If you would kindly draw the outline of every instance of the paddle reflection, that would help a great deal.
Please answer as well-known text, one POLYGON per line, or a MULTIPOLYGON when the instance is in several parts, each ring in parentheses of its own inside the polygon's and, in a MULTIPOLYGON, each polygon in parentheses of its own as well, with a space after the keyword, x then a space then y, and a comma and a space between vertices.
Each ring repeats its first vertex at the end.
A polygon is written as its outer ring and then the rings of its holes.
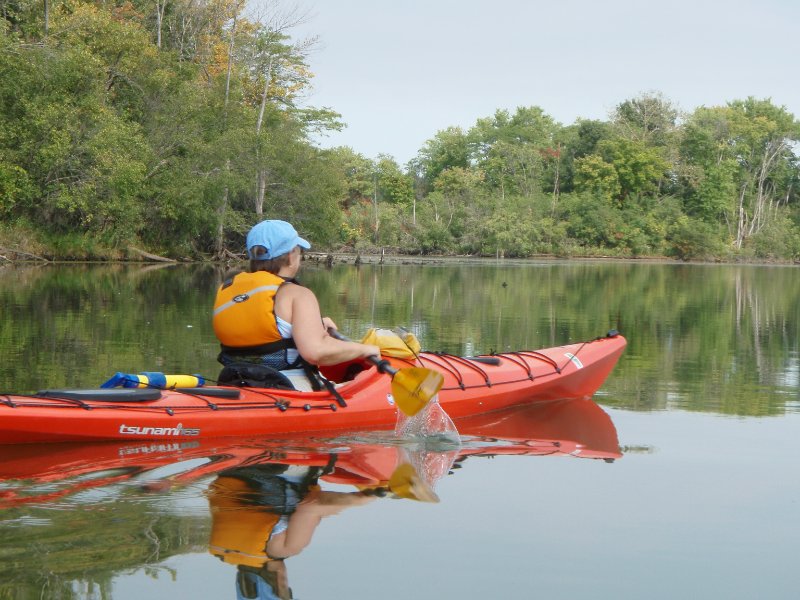
POLYGON ((462 444, 446 446, 406 441, 360 433, 323 441, 306 439, 287 441, 217 440, 188 443, 160 443, 141 445, 97 444, 36 445, 7 447, 0 468, 0 523, 27 518, 44 519, 37 531, 37 543, 28 547, 21 536, 3 536, 0 551, 13 549, 30 581, 41 580, 41 572, 57 573, 62 582, 96 579, 108 583, 119 571, 155 565, 172 555, 190 552, 198 542, 177 534, 160 543, 161 553, 127 551, 130 561, 95 565, 99 570, 90 576, 78 559, 72 568, 62 559, 57 569, 41 561, 41 548, 54 549, 70 527, 93 527, 85 515, 94 508, 105 514, 110 504, 127 518, 110 521, 98 518, 96 526, 102 535, 86 535, 86 539, 97 555, 120 557, 117 540, 150 539, 153 527, 140 536, 133 528, 153 519, 153 503, 181 494, 200 498, 198 491, 205 495, 211 518, 201 526, 197 514, 181 514, 169 527, 205 532, 209 553, 234 567, 238 598, 290 598, 286 560, 306 549, 323 520, 346 510, 389 498, 420 502, 438 502, 437 482, 474 457, 505 455, 564 455, 613 461, 621 456, 616 431, 608 415, 591 400, 571 400, 523 407, 456 421, 462 444))

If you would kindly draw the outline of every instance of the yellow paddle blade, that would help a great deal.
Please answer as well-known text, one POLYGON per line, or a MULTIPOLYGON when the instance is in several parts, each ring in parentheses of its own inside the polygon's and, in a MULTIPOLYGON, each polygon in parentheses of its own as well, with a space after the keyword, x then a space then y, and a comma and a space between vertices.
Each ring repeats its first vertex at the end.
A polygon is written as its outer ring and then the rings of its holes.
POLYGON ((430 369, 415 367, 398 369, 392 379, 392 393, 396 404, 407 416, 414 416, 436 395, 443 385, 444 379, 441 373, 430 369))
POLYGON ((396 468, 388 482, 388 486, 389 490, 399 497, 424 502, 430 502, 435 503, 439 502, 439 498, 433 490, 419 475, 415 468, 410 463, 405 463, 396 468))

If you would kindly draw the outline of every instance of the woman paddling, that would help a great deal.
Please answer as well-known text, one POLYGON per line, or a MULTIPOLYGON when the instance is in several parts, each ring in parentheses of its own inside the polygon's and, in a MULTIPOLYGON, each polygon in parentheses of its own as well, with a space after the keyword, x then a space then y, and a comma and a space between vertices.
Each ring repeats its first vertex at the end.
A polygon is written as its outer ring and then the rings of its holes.
MULTIPOLYGON (((254 226, 247 235, 247 251, 249 259, 249 272, 239 273, 223 282, 217 293, 213 316, 214 331, 221 344, 219 362, 239 373, 226 374, 234 380, 241 377, 241 366, 255 365, 271 368, 290 378, 295 389, 317 389, 316 367, 337 364, 372 356, 381 357, 377 346, 337 339, 328 335, 328 328, 337 328, 329 317, 322 317, 318 301, 313 292, 299 284, 295 278, 302 263, 302 250, 311 248, 309 242, 300 237, 292 225, 282 220, 266 220, 254 226)), ((224 368, 219 380, 226 377, 224 368)))

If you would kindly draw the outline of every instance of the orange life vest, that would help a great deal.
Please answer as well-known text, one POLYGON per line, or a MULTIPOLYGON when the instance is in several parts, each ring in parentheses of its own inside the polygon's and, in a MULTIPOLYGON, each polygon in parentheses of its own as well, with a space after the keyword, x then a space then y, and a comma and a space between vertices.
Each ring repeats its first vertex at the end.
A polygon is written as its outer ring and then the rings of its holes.
POLYGON ((276 524, 280 519, 280 515, 266 510, 262 507, 245 505, 238 497, 242 494, 251 491, 247 483, 237 478, 220 476, 210 488, 209 499, 212 517, 212 528, 209 545, 209 552, 228 563, 258 567, 273 559, 266 553, 266 545, 276 524))
POLYGON ((277 275, 263 271, 258 271, 253 273, 240 273, 223 283, 217 292, 213 315, 213 329, 224 350, 231 349, 256 353, 268 353, 287 347, 293 347, 293 342, 281 338, 274 310, 274 302, 277 291, 286 281, 277 275))
MULTIPOLYGON (((281 514, 270 510, 268 506, 253 504, 248 499, 254 495, 253 487, 239 477, 221 475, 209 488, 208 498, 212 519, 212 527, 209 544, 209 552, 229 564, 245 565, 257 568, 272 560, 277 560, 267 554, 266 547, 276 526, 281 518, 281 514)), ((320 490, 319 484, 312 484, 306 492, 320 490)))

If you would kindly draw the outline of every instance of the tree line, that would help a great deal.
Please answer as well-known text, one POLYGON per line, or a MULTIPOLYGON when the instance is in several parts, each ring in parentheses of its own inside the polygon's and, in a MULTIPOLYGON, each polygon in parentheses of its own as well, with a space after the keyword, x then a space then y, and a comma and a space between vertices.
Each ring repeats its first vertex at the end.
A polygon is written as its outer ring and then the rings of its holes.
POLYGON ((90 2, 79 0, 3 0, 0 11, 0 247, 60 258, 124 258, 133 247, 176 258, 217 257, 240 252, 250 225, 266 217, 290 220, 322 249, 350 248, 364 253, 386 247, 400 252, 519 257, 536 255, 762 259, 800 259, 799 165, 796 150, 800 124, 786 108, 754 96, 684 113, 660 93, 646 93, 619 103, 606 120, 584 120, 562 126, 537 105, 499 110, 468 128, 448 127, 437 132, 405 166, 386 154, 371 160, 346 147, 320 149, 313 141, 316 135, 345 126, 332 108, 303 105, 313 77, 307 62, 316 40, 292 38, 294 30, 308 18, 300 10, 268 2, 259 13, 247 13, 244 0, 137 0, 90 2))

